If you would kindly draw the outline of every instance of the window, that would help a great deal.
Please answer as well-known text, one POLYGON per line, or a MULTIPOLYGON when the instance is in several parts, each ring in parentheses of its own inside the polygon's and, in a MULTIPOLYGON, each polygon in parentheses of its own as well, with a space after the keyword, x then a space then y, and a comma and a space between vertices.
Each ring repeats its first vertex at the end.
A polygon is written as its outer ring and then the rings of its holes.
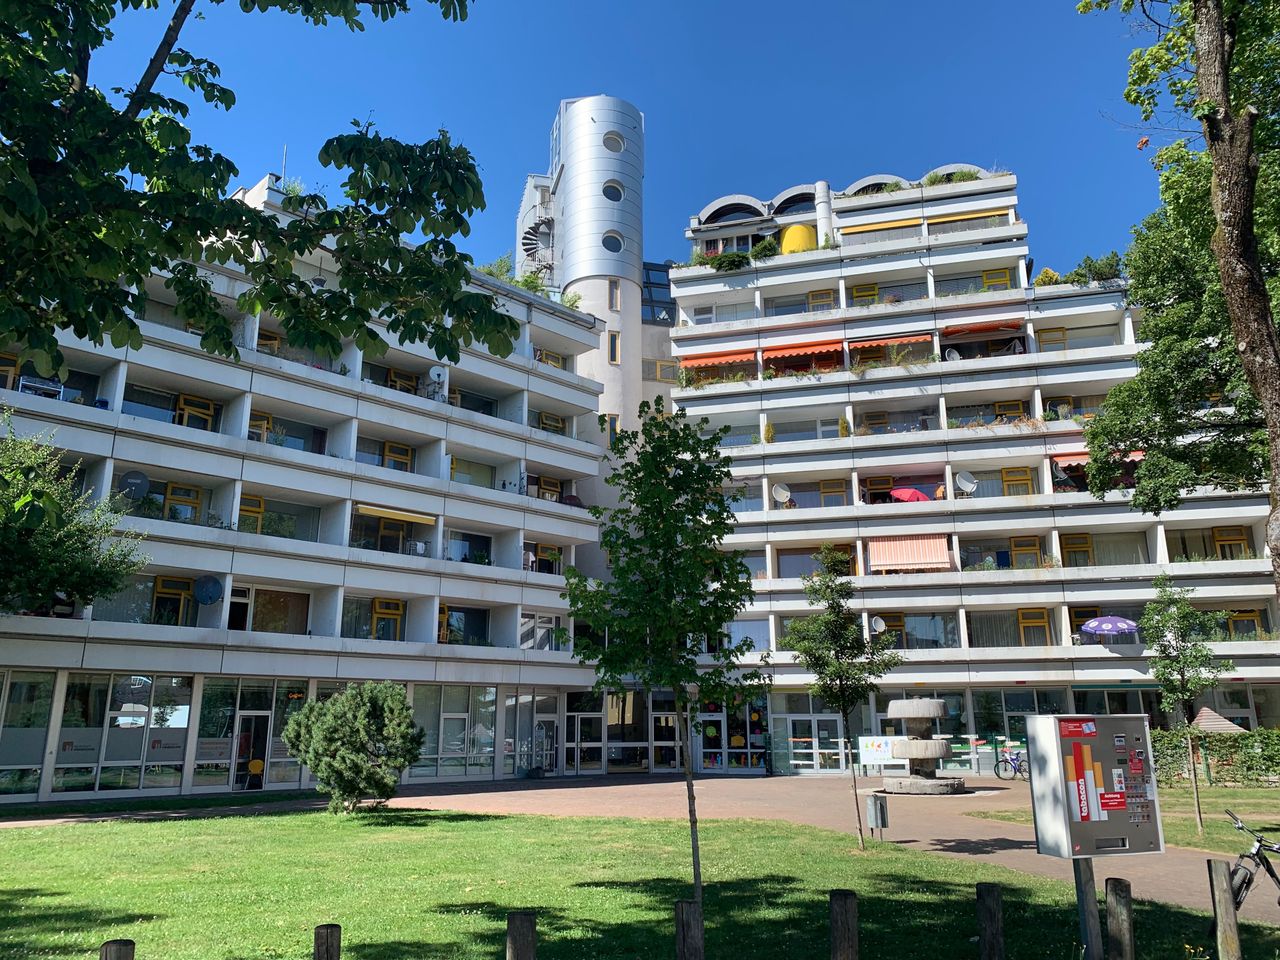
POLYGON ((18 366, 16 357, 8 354, 0 354, 0 389, 14 389, 18 378, 18 366))
POLYGON ((1264 628, 1260 611, 1238 611, 1231 614, 1227 622, 1227 632, 1231 638, 1245 638, 1252 639, 1262 632, 1264 628))
POLYGON ((678 372, 680 367, 676 361, 644 358, 642 362, 642 378, 648 380, 655 380, 660 382, 675 383, 679 380, 678 372))
POLYGON ((489 610, 481 608, 448 607, 442 604, 440 619, 441 629, 439 643, 490 646, 489 631, 489 610))
POLYGON ((493 466, 468 460, 454 455, 451 459, 450 477, 454 481, 485 487, 493 489, 495 480, 495 470, 493 466))
POLYGON ((554 545, 538 544, 536 550, 536 571, 545 573, 558 574, 561 555, 560 549, 554 545))
POLYGON ((559 434, 564 434, 566 429, 566 423, 564 418, 557 414, 545 412, 538 413, 538 426, 540 429, 559 434))
POLYGON ((820 501, 822 507, 837 506, 846 506, 848 502, 848 486, 846 481, 838 479, 822 480, 819 485, 820 501))
POLYGON ((534 356, 536 361, 540 362, 559 369, 566 369, 565 359, 563 355, 552 351, 541 348, 535 348, 534 356))
POLYGON ((248 431, 247 435, 248 439, 265 443, 272 430, 273 419, 271 414, 253 410, 250 414, 248 431))
POLYGON ((887 432, 889 425, 889 418, 887 412, 868 412, 863 415, 863 424, 864 428, 874 433, 879 432, 887 432))
POLYGON ((1041 550, 1039 537, 1032 536, 1010 537, 1010 548, 1013 567, 1021 569, 1033 569, 1041 566, 1041 550))
POLYGON ((614 311, 620 311, 621 307, 620 280, 611 277, 608 281, 608 309, 614 311))
POLYGON ((1094 551, 1092 534, 1086 533, 1062 534, 1060 538, 1064 566, 1073 567, 1094 566, 1094 551))
POLYGON ((202 489, 184 484, 171 482, 167 484, 163 508, 163 519, 187 523, 199 523, 203 518, 202 509, 202 489))
POLYGON ((868 503, 889 503, 889 494, 893 487, 893 477, 889 476, 867 478, 865 485, 868 503))
POLYGON ((1090 620, 1100 616, 1100 608, 1096 607, 1071 607, 1069 611, 1070 626, 1073 633, 1078 633, 1083 624, 1090 620))
POLYGON ((616 365, 621 363, 621 334, 617 331, 608 331, 608 359, 610 364, 616 365))
POLYGON ((240 511, 237 529, 242 532, 261 534, 265 507, 264 497, 242 493, 240 500, 240 511))
POLYGON ((390 367, 387 372, 386 386, 391 389, 402 392, 411 393, 416 393, 418 386, 418 378, 416 374, 390 367))
POLYGON ((987 270, 982 271, 983 291, 1007 290, 1011 289, 1010 271, 1007 267, 1003 269, 987 270))
POLYGON ((607 252, 614 253, 618 253, 622 251, 624 245, 622 236, 616 232, 612 231, 605 233, 602 237, 602 245, 607 252))
POLYGON ((409 533, 409 526, 407 522, 380 518, 378 527, 377 548, 380 552, 401 552, 409 533))
POLYGON ((261 632, 304 635, 308 632, 310 595, 306 593, 277 590, 255 587, 233 587, 231 591, 228 630, 251 630, 261 632))
POLYGON ((156 576, 153 597, 151 623, 158 624, 180 626, 194 626, 196 608, 193 595, 193 583, 192 579, 156 576))
POLYGON ((373 600, 372 621, 372 632, 374 640, 399 641, 403 639, 402 633, 405 605, 404 600, 376 598, 373 600))
POLYGON ((444 544, 445 558, 457 562, 465 562, 486 565, 490 563, 492 548, 492 538, 486 535, 456 530, 448 530, 444 544))
POLYGON ((1066 350, 1068 343, 1067 333, 1064 327, 1040 329, 1036 333, 1037 341, 1041 352, 1052 352, 1066 350))
POLYGON ((533 486, 535 494, 538 498, 555 502, 561 501, 563 493, 563 485, 561 480, 554 478, 541 476, 533 486))
POLYGON ((852 300, 853 305, 869 305, 878 303, 879 299, 878 283, 870 283, 866 284, 854 284, 852 300))
POLYGON ((1002 490, 1004 496, 1028 496, 1034 494, 1034 489, 1030 467, 1011 467, 1001 469, 1002 490))
POLYGON ((260 352, 271 354, 273 356, 278 354, 282 345, 282 337, 277 333, 272 331, 260 329, 257 336, 256 349, 260 352))
POLYGON ((406 472, 413 472, 414 450, 407 445, 391 441, 385 441, 383 447, 383 465, 391 469, 406 472))
POLYGON ((619 415, 615 414, 607 414, 607 431, 608 443, 611 448, 617 440, 619 415))
POLYGON ((808 294, 808 307, 810 311, 830 310, 835 308, 836 304, 835 293, 837 292, 831 288, 826 290, 810 291, 808 294))
POLYGON ((1073 399, 1069 396, 1053 397, 1044 401, 1044 408, 1046 413, 1053 412, 1060 419, 1068 419, 1072 417, 1074 406, 1073 399))
POLYGON ((602 142, 605 149, 613 153, 619 153, 623 151, 625 147, 625 141, 619 133, 613 132, 608 132, 603 137, 602 142))
POLYGON ((615 180, 607 180, 602 187, 602 193, 604 197, 612 202, 619 202, 623 199, 624 193, 624 189, 622 184, 615 180))
POLYGON ((1024 646, 1047 646, 1052 641, 1047 609, 1043 608, 1035 609, 1019 609, 1017 613, 1020 643, 1024 646))
POLYGON ((906 648, 906 642, 904 615, 898 611, 879 615, 884 622, 885 628, 884 632, 894 635, 896 639, 896 645, 900 648, 906 648))
POLYGON ((1015 401, 999 401, 994 404, 994 413, 997 418, 1004 417, 1018 418, 1025 414, 1025 401, 1017 400, 1015 401))
POLYGON ((1237 559, 1246 558, 1249 553, 1249 541, 1244 527, 1240 526, 1230 527, 1213 527, 1212 532, 1214 546, 1217 557, 1221 559, 1237 559))
POLYGON ((178 425, 190 427, 206 431, 216 430, 218 409, 212 401, 199 397, 183 394, 178 397, 175 421, 178 425))

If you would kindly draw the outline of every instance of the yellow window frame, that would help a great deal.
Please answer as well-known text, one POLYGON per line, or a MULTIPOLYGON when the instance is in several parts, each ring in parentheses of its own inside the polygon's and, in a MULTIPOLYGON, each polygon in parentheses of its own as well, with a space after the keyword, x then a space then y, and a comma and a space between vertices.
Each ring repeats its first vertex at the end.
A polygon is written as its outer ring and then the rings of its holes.
POLYGON ((1219 558, 1225 559, 1223 547, 1238 546, 1246 553, 1249 549, 1249 542, 1244 526, 1239 526, 1212 527, 1212 536, 1216 553, 1219 558))
POLYGON ((416 393, 418 385, 418 376, 411 372, 393 368, 388 368, 386 386, 394 390, 409 393, 416 393))
POLYGON ((456 407, 461 407, 461 391, 456 389, 448 391, 447 402, 456 407))
POLYGON ((983 291, 1008 290, 1012 288, 1011 273, 1009 268, 982 270, 983 291))
POLYGON ((1014 568, 1021 568, 1018 562, 1019 557, 1030 557, 1032 561, 1029 567, 1036 568, 1041 565, 1041 552, 1040 538, 1036 536, 1018 536, 1009 538, 1011 561, 1014 568))
POLYGON ((215 404, 209 399, 187 394, 180 394, 177 401, 175 417, 175 423, 181 426, 186 426, 209 431, 213 430, 215 411, 215 404), (205 421, 208 426, 199 426, 196 421, 205 421))
POLYGON ((906 642, 905 629, 905 618, 903 613, 899 612, 873 614, 873 616, 879 616, 885 625, 885 633, 896 633, 899 642, 905 647, 906 642))
POLYGON ((1069 618, 1072 632, 1078 632, 1082 625, 1090 620, 1100 616, 1100 607, 1075 607, 1069 609, 1069 618))
POLYGON ((875 493, 887 493, 893 489, 893 482, 894 478, 891 476, 878 476, 866 478, 866 486, 868 494, 875 493))
POLYGON ((8 354, 0 354, 0 389, 15 389, 20 368, 16 356, 8 354))
POLYGON ((819 482, 820 503, 822 507, 835 506, 848 506, 848 486, 846 481, 839 479, 826 479, 819 482), (828 498, 832 498, 833 502, 828 502, 828 498), (838 502, 834 499, 838 497, 838 502))
POLYGON ((1068 342, 1066 327, 1057 327, 1036 330, 1036 337, 1039 348, 1044 352, 1049 346, 1066 350, 1068 342))
POLYGON ((825 289, 823 290, 809 291, 807 295, 809 311, 825 310, 834 309, 836 305, 836 291, 833 289, 825 289))
POLYGON ((259 352, 263 352, 274 356, 278 354, 283 343, 282 338, 279 334, 273 331, 260 329, 257 334, 256 349, 259 352))
POLYGON ((563 417, 557 414, 545 412, 539 412, 539 428, 550 432, 563 433, 565 429, 565 421, 563 417))
POLYGON ((372 603, 371 636, 375 639, 382 639, 378 637, 380 623, 385 621, 394 624, 392 640, 399 641, 403 639, 402 632, 405 604, 403 600, 382 598, 375 598, 372 603))
POLYGON ((1034 494, 1034 486, 1030 467, 1007 467, 1001 469, 1002 491, 1003 496, 1028 496, 1034 494), (1025 486, 1025 492, 1018 492, 1019 486, 1025 486))
POLYGON ((1261 613, 1257 610, 1252 611, 1236 611, 1229 616, 1227 625, 1230 637, 1255 635, 1263 633, 1263 627, 1261 613), (1245 623, 1252 623, 1254 627, 1253 631, 1241 631, 1238 626, 1245 623))
POLYGON ((1012 417, 1017 418, 1025 415, 1026 411, 1025 401, 1019 400, 1012 401, 997 401, 994 405, 994 412, 996 417, 1012 417))
POLYGON ((561 552, 559 547, 549 544, 536 544, 536 555, 537 559, 543 559, 554 562, 561 558, 561 552))
POLYGON ((655 376, 658 381, 676 383, 679 379, 678 373, 679 369, 677 361, 657 360, 656 365, 655 376))
POLYGON ((856 356, 856 362, 861 363, 879 362, 882 363, 887 361, 887 354, 885 345, 875 347, 855 348, 856 356))
POLYGON ((565 369, 565 360, 563 355, 543 348, 535 348, 535 360, 558 369, 565 369))
POLYGON ((196 518, 199 519, 201 512, 203 500, 203 494, 200 488, 180 482, 168 482, 162 506, 162 518, 169 519, 169 506, 184 506, 191 507, 196 518))
POLYGON ((260 534, 262 530, 263 517, 265 512, 265 499, 261 496, 241 493, 240 502, 240 508, 238 528, 239 532, 250 532, 260 534), (254 529, 246 530, 246 517, 252 524, 254 529))
POLYGON ((878 283, 867 283, 865 284, 855 284, 852 289, 852 301, 853 305, 869 305, 879 303, 879 287, 878 283))
POLYGON ((862 420, 863 426, 869 429, 877 427, 889 427, 889 421, 888 413, 880 411, 863 413, 862 420))
POLYGON ((413 472, 413 449, 408 445, 393 441, 384 441, 383 450, 383 465, 392 469, 402 470, 406 472, 413 472), (398 464, 403 466, 394 466, 398 464))
POLYGON ((539 477, 538 482, 539 498, 558 502, 562 495, 562 481, 556 478, 544 477, 539 477))
POLYGON ((250 440, 265 442, 272 430, 273 418, 271 414, 251 409, 247 435, 250 440))
POLYGON ((177 598, 179 602, 178 625, 185 625, 189 615, 194 598, 193 592, 194 586, 194 580, 187 578, 156 576, 153 588, 152 622, 156 620, 159 601, 164 598, 177 598))
POLYGON ((1043 402, 1045 411, 1053 410, 1057 413, 1060 419, 1068 419, 1073 415, 1074 407, 1074 401, 1072 397, 1068 396, 1051 397, 1043 402))
POLYGON ((438 630, 437 641, 441 644, 448 644, 448 629, 449 607, 445 604, 441 603, 439 608, 438 619, 438 630))
POLYGON ((608 362, 613 365, 617 365, 621 364, 621 333, 618 331, 608 331, 608 362))
POLYGON ((1070 534, 1060 534, 1060 544, 1063 555, 1063 566, 1095 566, 1095 561, 1092 534, 1088 533, 1074 533, 1070 534), (1072 555, 1082 555, 1086 562, 1077 564, 1069 561, 1072 555))
POLYGON ((378 537, 378 547, 381 552, 386 537, 395 537, 397 542, 397 551, 403 551, 405 543, 411 531, 410 525, 404 521, 385 518, 379 518, 378 537))
POLYGON ((1044 628, 1045 634, 1045 645, 1052 644, 1052 633, 1047 608, 1020 608, 1017 612, 1020 644, 1024 646, 1028 646, 1026 638, 1028 629, 1044 628))

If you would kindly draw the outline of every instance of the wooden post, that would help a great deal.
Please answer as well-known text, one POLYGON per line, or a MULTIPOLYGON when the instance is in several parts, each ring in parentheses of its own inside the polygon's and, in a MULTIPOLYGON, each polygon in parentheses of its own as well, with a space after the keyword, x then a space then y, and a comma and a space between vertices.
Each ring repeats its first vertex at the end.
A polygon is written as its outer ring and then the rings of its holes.
POLYGON ((1083 960, 1104 960, 1103 954, 1101 924, 1098 908, 1095 881, 1092 858, 1073 858, 1073 865, 1081 941, 1084 947, 1083 960))
POLYGON ((1215 922, 1215 931, 1218 960, 1243 960, 1237 920, 1237 915, 1230 880, 1230 865, 1227 861, 1219 859, 1207 859, 1215 922))
POLYGON ((830 952, 831 960, 858 960, 858 903, 856 893, 850 890, 836 889, 830 892, 829 899, 830 935, 830 952))
POLYGON ((1107 960, 1135 960, 1131 888, 1130 882, 1119 878, 1109 878, 1105 880, 1106 900, 1107 936, 1107 960))
POLYGON ((1002 889, 999 884, 989 883, 978 883, 976 887, 977 891, 977 905, 979 960, 1005 960, 1002 912, 1002 889))
POLYGON ((675 906, 676 940, 676 960, 705 960, 703 915, 701 903, 690 900, 679 900, 675 906))
POLYGON ((135 954, 135 941, 127 939, 115 939, 103 943, 100 948, 99 960, 134 960, 135 954))
POLYGON ((532 910, 510 911, 507 918, 506 960, 535 960, 537 951, 536 912, 532 910))
POLYGON ((313 960, 340 960, 341 954, 341 926, 337 924, 325 924, 314 927, 314 939, 313 960))

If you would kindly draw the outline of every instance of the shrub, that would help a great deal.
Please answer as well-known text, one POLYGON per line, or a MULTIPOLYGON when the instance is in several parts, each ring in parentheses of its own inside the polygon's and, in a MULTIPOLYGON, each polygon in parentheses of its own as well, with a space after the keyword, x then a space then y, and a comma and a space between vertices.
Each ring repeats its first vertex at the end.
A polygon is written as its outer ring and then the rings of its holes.
POLYGON ((920 181, 920 185, 924 187, 930 187, 942 184, 948 182, 947 175, 934 171, 929 173, 920 181))
POLYGON ((764 429, 764 442, 769 443, 774 442, 775 436, 775 430, 773 424, 767 422, 764 429))
POLYGON ((533 293, 542 296, 546 296, 547 290, 545 283, 539 274, 533 273, 523 274, 514 281, 514 285, 533 293))
POLYGON ((708 263, 716 272, 730 272, 748 267, 751 262, 751 256, 746 252, 730 251, 708 258, 708 263))
POLYGON ((974 170, 962 169, 953 172, 947 176, 948 182, 956 183, 976 181, 980 179, 980 174, 974 170))
POLYGON ((353 812, 366 796, 382 802, 393 796, 404 768, 417 760, 426 734, 413 723, 412 712, 403 687, 391 682, 353 684, 344 691, 324 701, 311 701, 290 718, 282 737, 291 754, 308 766, 316 777, 319 792, 330 794, 329 812, 353 812))
POLYGON ((1083 285, 1095 282, 1111 281, 1121 279, 1123 272, 1123 262, 1119 253, 1114 250, 1100 258, 1096 259, 1086 255, 1074 269, 1062 277, 1062 282, 1083 285))
POLYGON ((1044 267, 1034 278, 1033 285, 1036 287, 1046 286, 1059 284, 1063 282, 1061 275, 1049 267, 1044 267))
POLYGON ((577 310, 581 304, 582 296, 580 292, 575 291, 568 294, 562 295, 560 303, 565 307, 572 310, 577 310))
MULTIPOLYGON (((1280 729, 1261 728, 1239 734, 1193 732, 1193 739, 1201 756, 1208 762, 1212 781, 1244 785, 1268 784, 1280 780, 1280 729)), ((1188 778, 1185 735, 1183 730, 1151 730, 1151 737, 1156 773, 1160 783, 1169 785, 1188 778)))
POLYGON ((777 241, 772 237, 766 237, 752 247, 749 255, 752 260, 765 260, 779 255, 780 251, 777 241))

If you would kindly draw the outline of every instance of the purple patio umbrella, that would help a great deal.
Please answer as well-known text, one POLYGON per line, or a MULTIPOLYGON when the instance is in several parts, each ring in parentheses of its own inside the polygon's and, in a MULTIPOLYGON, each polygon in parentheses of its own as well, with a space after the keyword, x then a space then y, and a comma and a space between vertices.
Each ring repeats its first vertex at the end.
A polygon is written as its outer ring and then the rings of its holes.
POLYGON ((1139 627, 1135 622, 1126 618, 1115 616, 1101 616, 1089 620, 1080 626, 1080 632, 1096 639, 1108 637, 1114 637, 1127 634, 1136 635, 1139 627))

